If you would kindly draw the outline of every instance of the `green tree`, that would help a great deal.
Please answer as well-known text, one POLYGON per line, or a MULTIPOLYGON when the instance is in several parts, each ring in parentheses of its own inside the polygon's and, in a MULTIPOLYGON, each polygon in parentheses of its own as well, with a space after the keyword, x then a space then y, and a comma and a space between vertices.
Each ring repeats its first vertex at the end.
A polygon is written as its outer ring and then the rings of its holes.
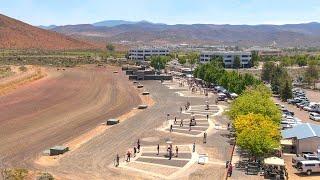
POLYGON ((234 69, 239 69, 241 65, 240 58, 239 56, 236 56, 234 57, 233 66, 234 69))
POLYGON ((223 57, 221 56, 216 56, 212 58, 211 57, 210 62, 213 62, 217 64, 218 66, 222 67, 226 66, 224 64, 223 57))
POLYGON ((107 43, 106 46, 107 51, 112 52, 115 50, 115 46, 113 44, 109 43, 107 43))
POLYGON ((242 115, 246 115, 250 113, 259 114, 266 116, 269 116, 272 120, 273 122, 278 123, 279 123, 281 118, 281 114, 278 108, 271 99, 270 92, 264 85, 258 85, 258 86, 250 88, 248 88, 245 92, 234 101, 232 102, 230 110, 228 113, 231 119, 235 120, 238 116, 242 115))
POLYGON ((272 78, 272 74, 275 68, 275 64, 272 62, 264 62, 262 69, 261 78, 261 80, 268 82, 270 82, 272 78))
POLYGON ((280 95, 281 95, 281 99, 284 101, 293 97, 292 92, 292 86, 291 79, 288 79, 287 77, 283 83, 284 85, 282 87, 280 95))
POLYGON ((165 56, 153 56, 149 59, 151 59, 151 61, 150 65, 154 68, 158 70, 160 70, 164 69, 167 62, 169 62, 170 58, 171 57, 165 56))
POLYGON ((315 88, 316 80, 320 79, 319 78, 319 68, 314 64, 310 64, 306 70, 306 72, 304 74, 304 78, 306 82, 310 85, 313 84, 315 88))
POLYGON ((253 53, 252 51, 252 55, 250 63, 250 67, 252 67, 257 66, 260 60, 260 56, 259 56, 258 52, 254 51, 253 53))
POLYGON ((186 62, 186 57, 184 56, 180 57, 179 55, 178 60, 178 62, 183 65, 186 64, 187 60, 186 62))
POLYGON ((307 56, 305 55, 300 55, 296 57, 296 62, 300 67, 308 65, 307 64, 307 56))
POLYGON ((192 52, 190 54, 189 52, 186 56, 186 60, 187 58, 188 62, 191 66, 191 70, 193 70, 194 66, 198 61, 200 56, 198 53, 192 52))

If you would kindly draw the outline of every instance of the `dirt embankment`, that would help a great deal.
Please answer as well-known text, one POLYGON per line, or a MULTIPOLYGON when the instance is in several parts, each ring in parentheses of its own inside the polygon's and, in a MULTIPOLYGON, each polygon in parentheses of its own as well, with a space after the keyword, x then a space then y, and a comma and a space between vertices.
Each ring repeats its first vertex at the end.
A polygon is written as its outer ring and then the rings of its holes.
MULTIPOLYGON (((113 126, 106 126, 105 123, 101 123, 103 124, 99 125, 93 129, 69 141, 64 144, 65 146, 69 147, 70 151, 73 151, 77 149, 92 139, 102 134, 107 130, 113 126)), ((37 159, 36 159, 35 163, 42 166, 55 166, 59 164, 59 160, 64 157, 67 153, 66 154, 57 156, 41 156, 37 159)), ((153 99, 148 95, 142 95, 143 90, 135 89, 139 94, 139 96, 142 102, 142 104, 148 105, 148 107, 152 107, 155 103, 153 99)), ((116 118, 117 119, 122 123, 124 121, 134 116, 138 113, 142 111, 142 110, 135 108, 132 109, 132 110, 126 113, 121 115, 116 118)))
POLYGON ((13 73, 13 75, 5 78, 2 78, 0 82, 0 96, 7 94, 14 90, 23 85, 25 85, 34 81, 42 78, 46 76, 47 74, 45 68, 38 67, 32 66, 23 66, 19 67, 15 66, 12 66, 10 67, 13 73), (20 69, 24 69, 25 70, 20 70, 20 69))
POLYGON ((119 71, 119 68, 113 67, 102 68, 90 67, 80 67, 60 71, 48 69, 48 76, 38 81, 24 85, 8 94, 0 96, 0 125, 1 129, 0 134, 0 155, 2 158, 0 166, 11 167, 21 167, 30 168, 34 167, 34 160, 38 158, 42 151, 56 145, 67 144, 74 148, 86 142, 96 135, 99 130, 100 126, 106 119, 120 117, 129 112, 140 104, 142 100, 139 96, 137 91, 123 74, 113 74, 112 71, 119 71), (94 129, 98 126, 98 130, 94 129))

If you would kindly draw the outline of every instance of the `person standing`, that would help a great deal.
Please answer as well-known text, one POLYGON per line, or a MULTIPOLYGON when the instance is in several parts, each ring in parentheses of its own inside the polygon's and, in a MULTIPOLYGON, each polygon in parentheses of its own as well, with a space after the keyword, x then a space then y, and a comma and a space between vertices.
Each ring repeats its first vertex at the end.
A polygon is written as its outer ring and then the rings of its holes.
POLYGON ((175 117, 174 120, 174 124, 178 123, 177 122, 177 117, 175 117))
POLYGON ((170 128, 170 132, 174 131, 173 130, 173 125, 171 123, 170 128))
POLYGON ((228 166, 228 176, 231 177, 232 175, 232 166, 231 161, 228 166))
POLYGON ((209 118, 209 114, 206 115, 208 121, 209 118))
POLYGON ((171 160, 172 156, 172 148, 170 148, 169 151, 169 160, 171 160))
POLYGON ((125 161, 130 162, 131 153, 128 149, 127 156, 127 160, 125 161))
POLYGON ((193 143, 193 152, 195 152, 196 148, 195 150, 196 146, 195 148, 195 143, 193 143))
POLYGON ((118 153, 116 156, 116 167, 120 166, 119 165, 120 158, 118 153))
POLYGON ((204 144, 206 144, 207 134, 208 133, 204 132, 203 141, 204 144))
POLYGON ((136 147, 133 148, 134 152, 134 157, 136 157, 137 149, 136 147))
POLYGON ((176 157, 178 157, 178 146, 176 146, 176 157))
POLYGON ((157 155, 159 155, 159 151, 160 147, 158 143, 157 148, 157 155))
POLYGON ((183 127, 183 119, 181 119, 180 123, 180 127, 183 127))
POLYGON ((182 113, 182 107, 180 105, 180 113, 182 113))
POLYGON ((137 147, 138 151, 136 152, 140 153, 140 142, 137 147))

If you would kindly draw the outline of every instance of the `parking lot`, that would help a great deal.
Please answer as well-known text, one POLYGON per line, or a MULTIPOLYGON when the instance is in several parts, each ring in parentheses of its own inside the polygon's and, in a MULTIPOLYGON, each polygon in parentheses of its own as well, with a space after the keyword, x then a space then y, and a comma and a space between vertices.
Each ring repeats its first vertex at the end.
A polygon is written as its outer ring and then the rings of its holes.
MULTIPOLYGON (((309 116, 310 112, 302 108, 298 108, 296 104, 290 104, 286 102, 282 102, 279 98, 274 98, 274 101, 279 104, 282 105, 288 110, 294 113, 294 116, 299 119, 304 123, 308 123, 319 124, 320 126, 320 121, 315 121, 310 119, 309 116)), ((308 90, 304 90, 305 94, 305 96, 309 101, 309 103, 319 103, 320 101, 320 92, 308 90)))
MULTIPOLYGON (((311 119, 310 117, 310 113, 316 114, 320 110, 319 108, 320 96, 320 92, 308 90, 300 90, 298 89, 293 91, 294 97, 293 99, 288 100, 288 102, 283 102, 278 98, 274 98, 275 101, 284 114, 282 118, 281 124, 282 126, 287 125, 287 127, 282 129, 286 129, 302 123, 310 123, 320 125, 320 121, 315 118, 311 119), (291 123, 286 124, 286 123, 291 121, 292 125, 291 123)), ((314 173, 310 176, 304 173, 301 173, 293 167, 292 159, 297 158, 304 158, 298 157, 294 154, 286 154, 285 152, 283 157, 285 161, 288 174, 290 179, 316 179, 319 177, 319 173, 314 173)))

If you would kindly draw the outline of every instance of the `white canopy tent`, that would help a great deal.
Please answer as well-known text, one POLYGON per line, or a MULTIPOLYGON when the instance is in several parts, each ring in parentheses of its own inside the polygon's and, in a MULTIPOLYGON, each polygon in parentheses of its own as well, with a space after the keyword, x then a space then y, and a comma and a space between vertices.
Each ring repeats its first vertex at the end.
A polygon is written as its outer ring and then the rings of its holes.
POLYGON ((267 165, 281 166, 285 166, 285 163, 283 159, 276 157, 272 157, 268 158, 265 158, 264 160, 264 164, 267 165))

